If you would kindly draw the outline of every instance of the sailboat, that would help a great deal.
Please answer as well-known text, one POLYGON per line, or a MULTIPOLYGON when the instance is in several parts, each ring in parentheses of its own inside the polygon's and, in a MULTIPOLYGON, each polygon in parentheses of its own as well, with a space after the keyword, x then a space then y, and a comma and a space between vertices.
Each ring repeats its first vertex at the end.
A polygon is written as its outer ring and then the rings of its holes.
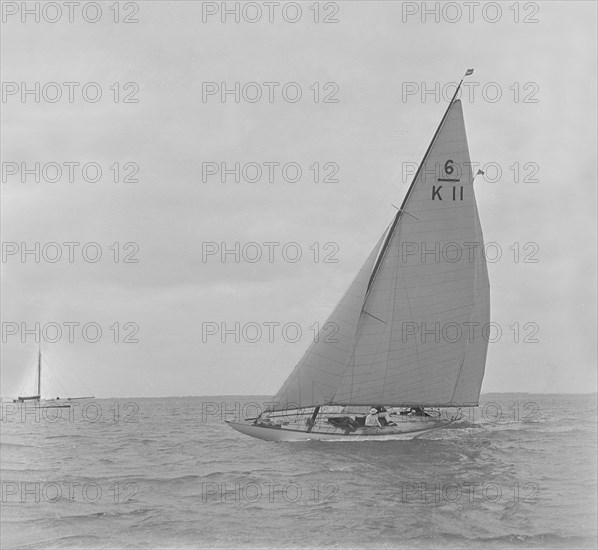
POLYGON ((56 397, 55 399, 42 399, 42 386, 41 382, 42 378, 42 358, 41 345, 38 349, 36 368, 36 388, 37 390, 35 395, 24 396, 20 396, 13 400, 14 403, 23 403, 32 402, 36 404, 41 404, 44 406, 62 408, 67 408, 71 406, 70 401, 86 399, 90 399, 94 396, 84 397, 71 397, 60 399, 60 397, 56 397))
POLYGON ((470 68, 461 80, 420 163, 401 206, 322 329, 333 325, 337 331, 334 344, 322 334, 314 340, 273 399, 258 417, 227 422, 234 430, 259 439, 277 441, 391 439, 410 439, 451 424, 462 418, 461 408, 478 405, 486 361, 490 312, 489 280, 483 250, 483 237, 474 194, 472 172, 461 103, 457 98, 463 79, 474 71, 470 68))

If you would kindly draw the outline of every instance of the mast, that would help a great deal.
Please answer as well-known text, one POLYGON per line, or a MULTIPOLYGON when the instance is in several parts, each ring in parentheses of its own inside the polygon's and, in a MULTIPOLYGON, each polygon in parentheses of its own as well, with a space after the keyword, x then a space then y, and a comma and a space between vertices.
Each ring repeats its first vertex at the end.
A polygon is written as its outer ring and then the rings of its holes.
POLYGON ((473 73, 473 69, 468 69, 460 81, 451 100, 448 105, 446 110, 417 170, 414 176, 406 195, 388 231, 373 269, 368 285, 366 296, 369 292, 381 263, 385 256, 388 246, 417 180, 441 129, 445 122, 451 107, 455 100, 459 92, 465 76, 469 76, 473 73))
POLYGON ((320 405, 316 406, 312 415, 308 421, 307 424, 308 427, 306 431, 309 433, 311 432, 315 424, 316 419, 318 414, 320 410, 320 405))
POLYGON ((38 377, 37 384, 37 396, 41 398, 41 343, 38 348, 38 364, 37 373, 38 377))

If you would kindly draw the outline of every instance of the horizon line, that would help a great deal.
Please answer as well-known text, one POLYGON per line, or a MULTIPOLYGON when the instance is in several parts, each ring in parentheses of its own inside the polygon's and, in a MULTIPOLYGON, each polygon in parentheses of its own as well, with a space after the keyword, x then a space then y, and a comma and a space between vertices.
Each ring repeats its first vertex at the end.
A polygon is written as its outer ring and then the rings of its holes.
MULTIPOLYGON (((206 394, 202 395, 178 395, 156 396, 117 396, 101 397, 95 396, 87 398, 78 398, 60 397, 59 400, 94 399, 160 399, 183 398, 215 398, 234 397, 241 398, 264 397, 273 397, 272 395, 266 394, 206 394)), ((582 396, 597 395, 598 391, 584 392, 541 392, 519 391, 502 391, 500 392, 485 392, 480 394, 480 396, 499 394, 535 395, 549 396, 552 395, 577 395, 582 396)), ((0 396, 0 400, 5 401, 12 401, 16 397, 4 396, 0 396)), ((42 398, 42 401, 49 400, 53 400, 56 398, 42 398)))

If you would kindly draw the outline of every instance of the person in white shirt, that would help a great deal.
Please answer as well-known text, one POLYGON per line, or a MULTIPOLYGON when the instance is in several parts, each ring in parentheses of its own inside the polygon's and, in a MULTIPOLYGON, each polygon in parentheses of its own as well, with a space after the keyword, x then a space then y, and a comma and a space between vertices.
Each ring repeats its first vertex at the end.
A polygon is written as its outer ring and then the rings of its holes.
POLYGON ((368 427, 377 427, 381 428, 382 427, 378 419, 378 412, 376 408, 371 408, 370 410, 370 414, 366 417, 365 422, 365 426, 368 427))

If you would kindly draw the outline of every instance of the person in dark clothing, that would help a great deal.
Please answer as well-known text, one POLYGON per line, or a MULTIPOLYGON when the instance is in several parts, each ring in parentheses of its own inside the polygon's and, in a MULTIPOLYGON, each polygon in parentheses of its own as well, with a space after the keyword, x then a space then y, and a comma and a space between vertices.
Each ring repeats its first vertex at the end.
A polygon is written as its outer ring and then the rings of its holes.
POLYGON ((382 427, 387 426, 397 426, 391 419, 389 414, 387 410, 384 406, 376 406, 377 415, 378 419, 382 427))
POLYGON ((419 406, 415 407, 411 407, 411 409, 409 413, 410 416, 416 416, 429 417, 430 415, 424 411, 423 407, 419 406))

